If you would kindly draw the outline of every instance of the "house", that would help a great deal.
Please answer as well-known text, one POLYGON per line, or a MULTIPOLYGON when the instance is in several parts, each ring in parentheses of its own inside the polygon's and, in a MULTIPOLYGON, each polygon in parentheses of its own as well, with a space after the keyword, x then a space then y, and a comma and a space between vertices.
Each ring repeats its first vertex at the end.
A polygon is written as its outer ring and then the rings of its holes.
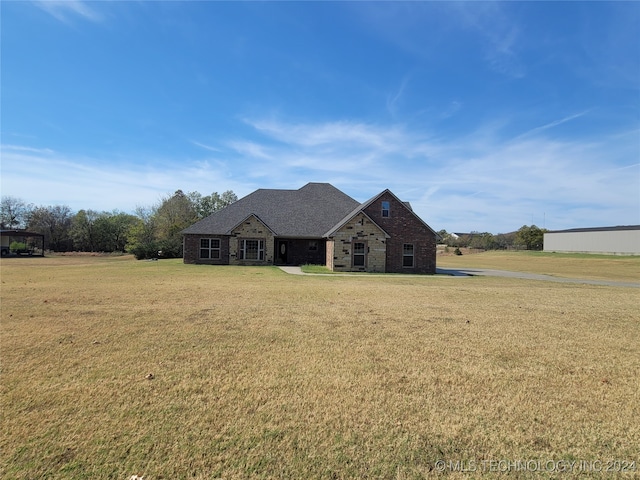
POLYGON ((640 255, 640 225, 587 228, 579 228, 546 232, 544 236, 544 251, 558 252, 594 253, 628 255, 640 255))
POLYGON ((387 189, 364 203, 360 203, 328 183, 310 183, 297 190, 260 189, 183 230, 184 263, 222 265, 284 265, 323 264, 334 271, 354 271, 434 274, 436 266, 436 232, 414 213, 409 203, 403 202, 387 189))

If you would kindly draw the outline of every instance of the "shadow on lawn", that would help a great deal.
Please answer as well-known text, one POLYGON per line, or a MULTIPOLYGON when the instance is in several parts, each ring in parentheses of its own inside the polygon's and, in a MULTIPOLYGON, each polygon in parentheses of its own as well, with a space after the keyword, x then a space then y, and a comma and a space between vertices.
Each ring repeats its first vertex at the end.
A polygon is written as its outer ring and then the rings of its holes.
POLYGON ((473 275, 469 274, 467 270, 463 270, 447 268, 442 268, 438 267, 437 269, 436 267, 436 274, 444 275, 457 276, 471 276, 473 275))

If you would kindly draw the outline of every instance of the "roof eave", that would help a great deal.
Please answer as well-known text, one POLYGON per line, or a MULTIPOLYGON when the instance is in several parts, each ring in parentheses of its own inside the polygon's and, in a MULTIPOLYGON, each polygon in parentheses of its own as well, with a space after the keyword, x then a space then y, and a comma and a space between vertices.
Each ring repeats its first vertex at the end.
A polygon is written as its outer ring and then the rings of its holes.
POLYGON ((273 236, 277 236, 277 233, 256 214, 255 213, 251 213, 231 228, 225 235, 231 235, 234 230, 249 219, 249 218, 254 217, 261 223, 271 232, 273 236))
POLYGON ((324 234, 322 238, 329 238, 333 236, 339 230, 349 222, 360 213, 362 214, 380 230, 384 235, 388 239, 392 237, 381 227, 368 215, 364 212, 362 208, 358 208, 346 217, 338 224, 329 231, 324 234))

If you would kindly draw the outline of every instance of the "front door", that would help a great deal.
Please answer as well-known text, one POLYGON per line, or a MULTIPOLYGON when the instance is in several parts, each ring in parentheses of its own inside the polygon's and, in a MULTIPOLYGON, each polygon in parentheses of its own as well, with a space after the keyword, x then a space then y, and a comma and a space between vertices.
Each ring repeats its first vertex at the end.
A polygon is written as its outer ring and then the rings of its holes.
POLYGON ((288 262, 288 242, 285 240, 278 240, 277 243, 277 255, 278 263, 281 264, 286 265, 288 262))

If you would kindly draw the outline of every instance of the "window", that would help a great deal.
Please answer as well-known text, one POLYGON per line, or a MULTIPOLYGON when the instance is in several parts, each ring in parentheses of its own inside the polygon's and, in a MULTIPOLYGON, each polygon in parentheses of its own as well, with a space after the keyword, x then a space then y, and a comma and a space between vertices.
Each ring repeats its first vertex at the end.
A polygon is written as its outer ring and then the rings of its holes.
POLYGON ((403 247, 403 267, 414 267, 414 245, 412 244, 404 244, 403 247))
POLYGON ((390 215, 390 202, 386 201, 382 201, 382 217, 389 217, 390 215))
POLYGON ((366 246, 364 242, 353 242, 353 266, 365 266, 366 262, 366 246))
POLYGON ((216 239, 202 238, 200 241, 200 259, 220 259, 220 240, 216 239))
POLYGON ((240 241, 240 247, 239 258, 242 260, 264 260, 264 240, 250 240, 246 239, 240 241))

